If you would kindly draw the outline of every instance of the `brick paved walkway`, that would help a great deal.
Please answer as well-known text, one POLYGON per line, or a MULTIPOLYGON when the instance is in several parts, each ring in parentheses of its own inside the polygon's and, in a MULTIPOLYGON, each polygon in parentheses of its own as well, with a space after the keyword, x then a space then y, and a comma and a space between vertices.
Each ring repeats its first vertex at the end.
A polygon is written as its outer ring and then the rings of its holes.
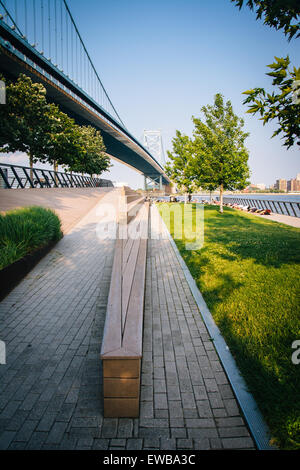
POLYGON ((250 449, 254 446, 213 346, 180 266, 168 239, 149 240, 147 265, 140 419, 103 419, 100 353, 112 263, 114 240, 98 240, 96 236, 97 205, 34 269, 0 305, 0 339, 7 343, 7 364, 0 367, 0 449, 185 449, 250 449))

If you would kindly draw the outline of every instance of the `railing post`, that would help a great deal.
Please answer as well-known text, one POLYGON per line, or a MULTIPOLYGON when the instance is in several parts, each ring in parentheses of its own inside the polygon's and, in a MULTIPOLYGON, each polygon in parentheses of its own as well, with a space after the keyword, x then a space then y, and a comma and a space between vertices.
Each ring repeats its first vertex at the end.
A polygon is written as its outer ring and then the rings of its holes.
POLYGON ((285 215, 283 211, 281 206, 280 201, 277 201, 277 203, 281 212, 282 215, 285 215))
POLYGON ((40 179, 35 168, 32 168, 32 170, 34 174, 38 181, 38 184, 39 182, 41 188, 43 188, 43 184, 40 179))
POLYGON ((71 186, 69 187, 73 187, 73 183, 71 178, 69 177, 71 176, 67 173, 65 173, 66 178, 67 176, 68 182, 69 182, 71 186))
POLYGON ((34 189, 34 185, 30 177, 27 172, 25 167, 24 166, 23 171, 24 173, 27 179, 27 180, 29 183, 32 189, 33 187, 34 189))
POLYGON ((296 213, 292 202, 289 202, 290 205, 294 213, 294 216, 297 217, 297 214, 296 213))
POLYGON ((72 176, 75 178, 76 186, 77 187, 81 187, 80 179, 79 179, 78 175, 76 175, 72 176))
POLYGON ((17 179, 18 183, 21 187, 23 190, 24 188, 23 184, 16 171, 14 167, 12 165, 11 168, 14 174, 16 179, 17 179))
POLYGON ((68 184, 68 183, 65 178, 65 174, 62 172, 60 172, 61 177, 63 181, 63 186, 65 187, 69 187, 68 184))
POLYGON ((283 201, 283 204, 288 215, 290 216, 290 213, 286 205, 286 202, 283 201))
POLYGON ((60 187, 63 187, 64 186, 64 182, 63 184, 60 178, 59 172, 55 172, 57 171, 53 172, 55 173, 55 177, 56 177, 59 183, 60 187))
POLYGON ((52 179, 55 186, 55 187, 59 187, 58 186, 55 176, 52 175, 53 171, 49 170, 49 173, 52 179))
POLYGON ((42 171, 42 174, 45 180, 45 183, 47 187, 51 187, 50 182, 49 184, 49 179, 48 175, 45 174, 44 170, 40 170, 42 171))
POLYGON ((9 181, 7 177, 7 172, 3 171, 1 167, 0 166, 0 171, 2 179, 3 179, 5 184, 7 188, 11 188, 10 187, 9 181))

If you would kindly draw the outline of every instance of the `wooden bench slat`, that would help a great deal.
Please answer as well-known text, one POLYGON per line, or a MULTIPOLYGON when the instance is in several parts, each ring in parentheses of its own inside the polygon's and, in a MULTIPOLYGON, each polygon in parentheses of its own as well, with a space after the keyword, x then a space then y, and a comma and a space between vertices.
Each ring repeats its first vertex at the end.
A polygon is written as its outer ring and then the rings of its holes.
POLYGON ((130 255, 133 245, 134 240, 131 238, 129 238, 125 240, 123 251, 123 273, 127 265, 128 257, 129 259, 130 255))
POLYGON ((138 257, 132 285, 132 289, 129 301, 126 320, 126 326, 123 335, 122 347, 126 350, 132 350, 136 351, 137 356, 142 357, 142 345, 143 323, 143 315, 141 315, 141 310, 143 313, 144 301, 144 295, 145 277, 146 263, 147 241, 141 239, 139 253, 138 257), (140 287, 143 286, 143 289, 140 287))
POLYGON ((108 298, 107 309, 109 313, 106 317, 103 339, 102 349, 101 354, 105 354, 111 351, 119 349, 122 345, 121 321, 122 307, 122 256, 123 240, 116 239, 116 241, 114 258, 112 271, 112 275, 114 280, 111 284, 108 298))
POLYGON ((139 239, 133 241, 133 244, 130 257, 130 262, 128 262, 124 268, 122 279, 122 336, 123 334, 127 315, 128 305, 129 299, 132 292, 132 287, 138 256, 140 243, 139 239))

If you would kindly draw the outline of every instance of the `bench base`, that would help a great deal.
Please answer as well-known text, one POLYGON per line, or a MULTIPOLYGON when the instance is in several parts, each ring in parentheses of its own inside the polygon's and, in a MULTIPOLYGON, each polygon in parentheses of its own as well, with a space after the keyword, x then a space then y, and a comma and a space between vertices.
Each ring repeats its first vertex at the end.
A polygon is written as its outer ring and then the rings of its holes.
POLYGON ((139 418, 139 398, 131 398, 133 399, 125 398, 104 398, 104 418, 139 418))
POLYGON ((116 358, 111 357, 111 358, 103 360, 103 385, 104 407, 104 417, 109 417, 113 418, 118 417, 137 418, 139 415, 140 389, 141 358, 130 359, 116 358))

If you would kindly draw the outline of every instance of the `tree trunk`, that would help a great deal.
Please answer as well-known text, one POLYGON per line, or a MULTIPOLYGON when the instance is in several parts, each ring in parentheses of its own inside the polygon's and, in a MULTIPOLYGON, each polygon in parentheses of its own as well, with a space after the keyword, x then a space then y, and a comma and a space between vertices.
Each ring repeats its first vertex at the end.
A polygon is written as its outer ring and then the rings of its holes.
POLYGON ((56 184, 59 185, 59 181, 57 177, 56 173, 58 170, 58 166, 56 161, 54 161, 53 165, 53 169, 55 174, 54 176, 56 184))
POLYGON ((223 190, 224 192, 223 182, 220 186, 220 212, 222 215, 223 211, 223 190))
POLYGON ((212 204, 212 191, 208 192, 210 193, 210 204, 212 204))
POLYGON ((32 171, 33 165, 33 157, 30 153, 29 155, 29 159, 30 171, 30 178, 33 183, 33 169, 32 171))
POLYGON ((184 203, 187 204, 187 192, 185 192, 184 199, 184 203))

